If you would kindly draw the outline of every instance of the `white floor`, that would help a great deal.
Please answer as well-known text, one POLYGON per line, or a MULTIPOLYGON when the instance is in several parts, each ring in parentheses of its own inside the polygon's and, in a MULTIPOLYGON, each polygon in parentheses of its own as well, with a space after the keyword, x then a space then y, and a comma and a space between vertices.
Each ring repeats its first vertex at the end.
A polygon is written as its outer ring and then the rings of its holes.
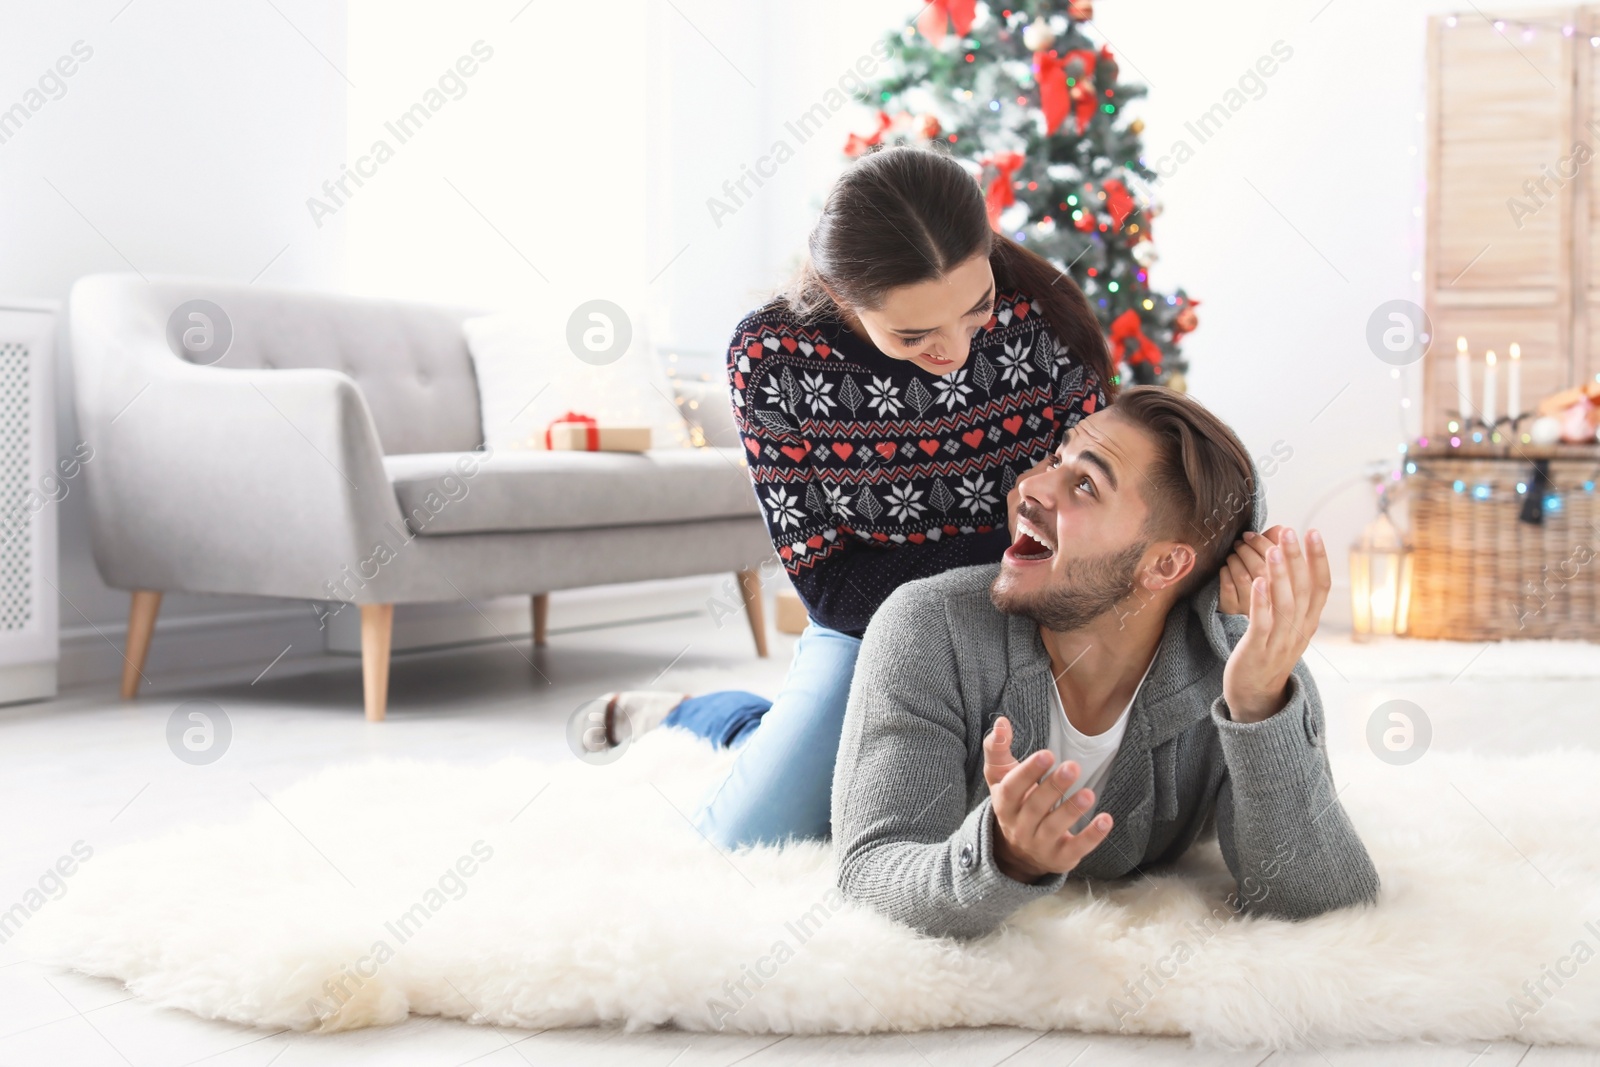
MULTIPOLYGON (((396 657, 388 722, 368 725, 360 716, 360 664, 344 657, 273 668, 251 683, 276 650, 263 648, 260 666, 219 677, 156 678, 137 704, 123 705, 109 688, 69 693, 52 702, 0 709, 0 910, 8 906, 79 840, 100 851, 195 819, 242 811, 321 766, 382 754, 488 762, 512 751, 539 758, 571 758, 563 736, 569 714, 606 687, 679 685, 694 690, 724 683, 771 692, 781 677, 792 643, 779 637, 771 661, 755 661, 744 622, 697 613, 676 619, 553 635, 549 647, 535 652, 526 640, 396 657), (211 700, 224 709, 234 733, 224 759, 195 767, 176 759, 166 742, 167 717, 184 700, 211 700)), ((213 1065, 217 1067, 295 1067, 321 1063, 398 1065, 647 1064, 676 1067, 835 1063, 1112 1067, 1127 1064, 1513 1067, 1600 1064, 1600 1050, 1430 1045, 1311 1049, 1293 1054, 1193 1049, 1186 1042, 999 1029, 867 1036, 745 1037, 666 1031, 632 1034, 604 1030, 527 1032, 416 1018, 401 1026, 329 1036, 255 1031, 151 1007, 113 982, 51 972, 0 946, 0 1065, 213 1065)), ((1518 753, 1560 745, 1600 747, 1593 677, 1541 682, 1515 676, 1517 657, 1498 647, 1496 678, 1462 670, 1483 649, 1457 645, 1407 651, 1408 677, 1432 674, 1432 680, 1385 681, 1368 666, 1383 659, 1329 636, 1309 659, 1330 707, 1329 735, 1337 770, 1338 749, 1363 744, 1367 717, 1380 702, 1403 697, 1425 709, 1436 749, 1518 753), (1416 656, 1431 656, 1438 670, 1418 671, 1416 656)))

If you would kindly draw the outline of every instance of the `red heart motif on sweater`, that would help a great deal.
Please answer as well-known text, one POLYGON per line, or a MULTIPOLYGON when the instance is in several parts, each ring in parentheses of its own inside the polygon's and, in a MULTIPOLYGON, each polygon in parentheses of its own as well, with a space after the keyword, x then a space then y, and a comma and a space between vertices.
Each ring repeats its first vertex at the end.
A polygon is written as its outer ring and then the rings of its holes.
POLYGON ((752 343, 746 348, 746 353, 749 358, 754 359, 761 358, 763 354, 763 350, 761 345, 756 343, 752 343))
POLYGON ((882 442, 874 446, 876 452, 885 460, 892 460, 896 452, 896 445, 892 442, 882 442))
POLYGON ((1014 307, 1015 314, 1018 320, 1024 319, 1030 311, 1030 306, 1027 301, 1017 303, 1014 307))
POLYGON ((760 451, 760 445, 756 440, 745 439, 745 445, 752 455, 759 457, 760 451))
POLYGON ((919 533, 913 533, 907 536, 912 543, 920 544, 926 542, 926 535, 919 533))
POLYGON ((781 343, 786 350, 791 353, 795 351, 797 347, 797 342, 793 337, 785 337, 781 338, 781 343))
POLYGON ((853 445, 846 443, 839 443, 837 442, 833 444, 833 451, 843 460, 848 460, 853 453, 854 449, 853 445))
POLYGON ((807 540, 806 544, 812 549, 816 549, 821 547, 823 543, 823 539, 821 535, 815 535, 807 540))
POLYGON ((987 525, 980 525, 977 529, 978 533, 982 534, 990 532, 994 527, 987 525))
POLYGON ((1083 405, 1083 410, 1085 414, 1091 414, 1096 408, 1096 400, 1095 395, 1091 394, 1085 398, 1083 405))
POLYGON ((1042 409, 1041 414, 1044 419, 1053 421, 1055 416, 1053 406, 1048 406, 1042 409))
POLYGON ((931 456, 935 454, 940 446, 939 440, 919 440, 919 446, 927 455, 931 456))
POLYGON ((781 449, 782 453, 796 462, 802 461, 810 450, 811 446, 809 442, 805 442, 804 447, 782 446, 781 449))
POLYGON ((962 440, 969 446, 975 448, 983 441, 985 435, 983 429, 980 427, 967 432, 962 435, 962 440))
POLYGON ((825 358, 831 353, 831 347, 826 344, 818 344, 815 350, 818 355, 825 358))
POLYGON ((875 532, 871 535, 874 540, 881 542, 887 542, 888 538, 886 534, 879 532, 875 532))
POLYGON ((1010 433, 1015 434, 1020 430, 1023 420, 1020 415, 1015 415, 1002 421, 1003 427, 1010 433))
POLYGON ((780 556, 786 561, 792 558, 793 554, 791 548, 784 546, 779 549, 780 556))
POLYGON ((945 534, 953 536, 958 533, 958 527, 951 525, 945 525, 942 529, 945 534))

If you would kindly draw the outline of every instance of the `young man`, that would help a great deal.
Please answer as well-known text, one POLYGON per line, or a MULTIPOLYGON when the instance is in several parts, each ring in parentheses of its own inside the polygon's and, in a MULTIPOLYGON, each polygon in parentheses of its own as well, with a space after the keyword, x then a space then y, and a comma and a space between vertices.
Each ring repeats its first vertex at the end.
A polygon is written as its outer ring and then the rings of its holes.
POLYGON ((1247 911, 1294 920, 1377 897, 1379 877, 1336 796, 1323 741, 1323 714, 1315 684, 1300 658, 1315 630, 1330 584, 1326 548, 1317 532, 1260 537, 1264 505, 1248 453, 1226 425, 1184 394, 1144 386, 1071 427, 1053 454, 1020 478, 1007 501, 1013 544, 1000 563, 965 568, 906 584, 884 602, 864 635, 833 780, 832 815, 840 887, 847 895, 930 934, 971 938, 996 928, 1018 907, 1059 889, 1067 877, 1122 878, 1179 856, 1204 833, 1215 832, 1247 911), (1224 562, 1235 546, 1262 574, 1237 582, 1224 562))

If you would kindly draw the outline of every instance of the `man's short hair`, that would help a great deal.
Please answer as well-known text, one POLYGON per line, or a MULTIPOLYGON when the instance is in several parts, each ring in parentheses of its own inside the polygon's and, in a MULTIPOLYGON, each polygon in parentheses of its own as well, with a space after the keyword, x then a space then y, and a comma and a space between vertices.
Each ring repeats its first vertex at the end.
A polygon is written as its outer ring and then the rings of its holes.
POLYGON ((1255 492, 1255 470, 1247 451, 1228 425, 1186 394, 1158 386, 1138 386, 1122 391, 1108 409, 1144 430, 1155 444, 1156 459, 1139 488, 1150 512, 1144 529, 1152 537, 1186 542, 1196 550, 1195 566, 1180 588, 1180 595, 1189 595, 1222 567, 1234 544, 1250 524, 1255 492))

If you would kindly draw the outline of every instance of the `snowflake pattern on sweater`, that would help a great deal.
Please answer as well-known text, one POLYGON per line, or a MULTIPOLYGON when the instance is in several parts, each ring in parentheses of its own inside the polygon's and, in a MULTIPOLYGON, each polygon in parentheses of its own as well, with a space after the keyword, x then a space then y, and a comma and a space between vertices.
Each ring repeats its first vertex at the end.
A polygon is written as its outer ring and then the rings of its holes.
POLYGON ((938 377, 905 360, 891 359, 835 316, 810 326, 799 325, 785 303, 776 299, 741 320, 729 345, 727 367, 735 422, 746 450, 751 479, 775 548, 814 622, 859 637, 877 606, 903 582, 966 565, 995 562, 1009 544, 1005 499, 1018 477, 1051 449, 1058 434, 1107 402, 1101 381, 1063 346, 1024 293, 1001 290, 991 319, 974 335, 968 361, 955 372, 938 377))

